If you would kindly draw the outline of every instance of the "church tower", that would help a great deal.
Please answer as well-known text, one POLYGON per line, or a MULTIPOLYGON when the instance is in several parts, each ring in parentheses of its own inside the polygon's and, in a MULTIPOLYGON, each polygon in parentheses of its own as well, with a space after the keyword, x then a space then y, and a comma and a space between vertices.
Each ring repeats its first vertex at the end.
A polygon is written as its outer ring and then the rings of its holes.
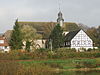
POLYGON ((64 22, 63 15, 61 11, 60 10, 58 14, 58 18, 57 21, 59 25, 60 23, 61 28, 63 26, 64 22))
POLYGON ((58 25, 59 23, 61 27, 63 26, 64 22, 63 15, 61 11, 61 0, 58 0, 59 4, 59 11, 57 21, 58 25))

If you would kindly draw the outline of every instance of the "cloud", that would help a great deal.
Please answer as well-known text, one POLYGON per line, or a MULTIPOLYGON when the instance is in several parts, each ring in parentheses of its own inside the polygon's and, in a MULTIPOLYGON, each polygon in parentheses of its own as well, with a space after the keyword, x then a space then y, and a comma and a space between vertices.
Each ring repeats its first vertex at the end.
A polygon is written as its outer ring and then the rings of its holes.
MULTIPOLYGON (((12 29, 16 18, 19 18, 20 21, 56 21, 57 17, 58 9, 59 8, 58 5, 58 0, 0 0, 0 33, 3 32, 4 32, 9 29, 12 29)), ((100 25, 100 18, 99 16, 100 10, 99 6, 100 8, 100 0, 61 0, 61 9, 63 13, 65 21, 70 22, 68 21, 73 22, 82 23, 87 25, 90 26, 95 26, 100 25)))

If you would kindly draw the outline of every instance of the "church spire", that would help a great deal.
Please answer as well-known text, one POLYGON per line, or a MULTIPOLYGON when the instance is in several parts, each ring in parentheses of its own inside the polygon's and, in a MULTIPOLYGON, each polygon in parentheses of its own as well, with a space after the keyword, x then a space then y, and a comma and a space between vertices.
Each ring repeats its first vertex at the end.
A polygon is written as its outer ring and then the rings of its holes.
POLYGON ((61 11, 61 0, 57 0, 59 1, 59 11, 57 21, 60 25, 61 26, 63 26, 64 18, 63 20, 63 15, 61 11))

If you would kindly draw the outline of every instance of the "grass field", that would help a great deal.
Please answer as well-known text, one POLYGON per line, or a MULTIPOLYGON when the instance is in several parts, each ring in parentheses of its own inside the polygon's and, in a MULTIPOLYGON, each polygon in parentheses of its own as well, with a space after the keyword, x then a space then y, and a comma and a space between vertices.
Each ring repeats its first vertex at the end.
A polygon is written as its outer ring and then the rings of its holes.
POLYGON ((97 65, 100 63, 100 58, 95 58, 97 59, 74 59, 60 60, 61 59, 55 60, 40 60, 36 61, 36 60, 25 61, 21 61, 17 62, 20 63, 26 66, 29 65, 27 66, 32 66, 33 64, 37 65, 41 65, 46 66, 53 68, 67 69, 80 68, 86 68, 84 67, 91 68, 100 67, 100 66, 97 65), (80 67, 77 67, 78 66, 80 67))

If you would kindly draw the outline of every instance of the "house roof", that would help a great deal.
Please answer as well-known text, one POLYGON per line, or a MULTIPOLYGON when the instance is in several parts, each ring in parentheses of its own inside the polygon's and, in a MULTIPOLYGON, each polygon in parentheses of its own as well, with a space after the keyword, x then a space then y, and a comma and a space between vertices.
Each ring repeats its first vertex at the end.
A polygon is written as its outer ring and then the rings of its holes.
POLYGON ((74 37, 80 30, 81 29, 78 30, 69 32, 65 37, 65 41, 71 41, 74 37))
POLYGON ((0 37, 3 36, 3 33, 0 33, 0 37))

